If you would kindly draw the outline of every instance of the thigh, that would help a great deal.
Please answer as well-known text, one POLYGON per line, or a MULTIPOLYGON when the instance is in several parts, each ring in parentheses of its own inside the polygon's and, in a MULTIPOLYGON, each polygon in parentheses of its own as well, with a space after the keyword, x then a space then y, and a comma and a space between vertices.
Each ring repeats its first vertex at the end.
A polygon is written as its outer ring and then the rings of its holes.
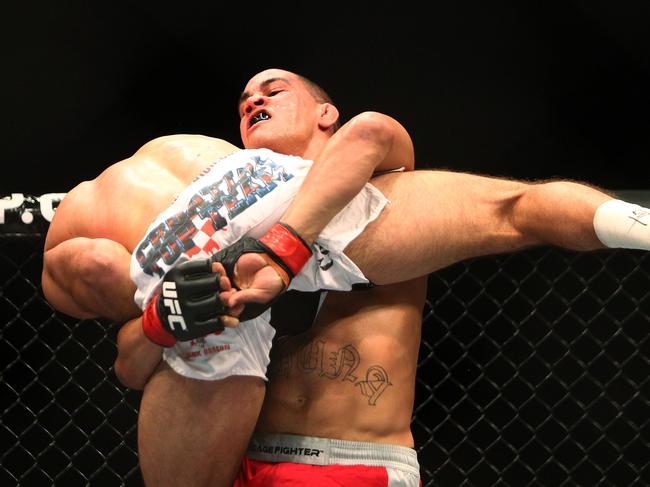
POLYGON ((149 381, 144 390, 139 414, 138 437, 140 464, 146 485, 157 486, 207 486, 232 485, 253 430, 263 401, 265 385, 262 379, 256 377, 234 376, 218 381, 207 381, 186 378, 172 371, 166 364, 162 363, 149 381))
POLYGON ((509 208, 516 202, 525 185, 518 182, 454 172, 424 170, 402 173, 393 173, 377 177, 371 181, 390 201, 378 219, 371 223, 360 236, 348 245, 345 252, 372 282, 379 284, 389 284, 421 276, 470 257, 510 251, 524 247, 528 243, 521 234, 514 229, 508 217, 509 208))

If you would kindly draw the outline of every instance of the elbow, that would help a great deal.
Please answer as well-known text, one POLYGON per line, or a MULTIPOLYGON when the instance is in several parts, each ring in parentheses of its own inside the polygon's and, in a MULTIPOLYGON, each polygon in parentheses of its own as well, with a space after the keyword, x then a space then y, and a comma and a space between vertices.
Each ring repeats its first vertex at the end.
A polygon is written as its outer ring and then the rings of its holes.
POLYGON ((349 122, 349 129, 348 136, 351 140, 369 144, 373 151, 382 156, 377 161, 377 165, 374 169, 381 171, 393 170, 401 168, 408 171, 413 170, 415 166, 413 143, 407 131, 398 121, 387 115, 377 112, 368 111, 358 115, 349 122))
POLYGON ((124 387, 140 391, 147 385, 155 367, 148 369, 144 364, 139 361, 134 359, 134 357, 120 352, 119 342, 118 344, 118 354, 113 365, 113 369, 117 378, 124 387))
POLYGON ((360 140, 370 141, 380 146, 387 151, 392 145, 396 134, 393 128, 393 123, 391 118, 383 114, 376 112, 368 111, 355 116, 350 122, 349 126, 348 137, 360 140))
POLYGON ((138 390, 142 390, 145 386, 160 360, 161 355, 153 356, 148 360, 149 355, 145 349, 138 345, 140 338, 141 338, 137 332, 140 326, 140 320, 134 320, 122 326, 117 336, 117 355, 114 365, 114 371, 117 378, 121 384, 130 389, 138 390))
POLYGON ((149 375, 142 374, 139 370, 137 364, 133 361, 120 355, 118 351, 118 356, 114 364, 114 371, 119 382, 126 387, 135 390, 143 390, 149 378, 149 375))

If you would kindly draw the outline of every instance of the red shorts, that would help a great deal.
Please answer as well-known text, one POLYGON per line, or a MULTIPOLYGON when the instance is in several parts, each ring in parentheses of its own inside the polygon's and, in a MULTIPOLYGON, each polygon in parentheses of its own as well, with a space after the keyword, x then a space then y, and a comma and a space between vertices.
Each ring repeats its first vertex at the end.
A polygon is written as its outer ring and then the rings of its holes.
POLYGON ((247 455, 243 460, 241 471, 233 487, 266 487, 291 485, 299 487, 340 486, 369 487, 421 487, 416 451, 402 446, 287 435, 256 435, 253 439, 247 455))

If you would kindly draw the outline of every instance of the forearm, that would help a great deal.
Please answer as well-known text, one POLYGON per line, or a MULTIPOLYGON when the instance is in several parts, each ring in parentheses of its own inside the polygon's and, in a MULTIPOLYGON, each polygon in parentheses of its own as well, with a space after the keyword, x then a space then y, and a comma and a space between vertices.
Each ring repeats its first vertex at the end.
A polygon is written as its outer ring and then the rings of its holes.
POLYGON ((409 170, 414 166, 413 146, 406 130, 395 119, 376 113, 369 112, 360 115, 348 122, 331 138, 323 151, 315 160, 297 196, 285 213, 281 221, 291 226, 308 242, 312 242, 327 224, 363 187, 370 179, 374 172, 403 167, 409 170))
POLYGON ((141 318, 136 318, 123 325, 118 334, 118 355, 114 365, 116 375, 122 384, 131 389, 143 389, 161 360, 163 348, 153 343, 144 336, 141 318))
POLYGON ((139 315, 140 311, 133 301, 135 286, 129 276, 130 253, 121 245, 111 240, 104 239, 75 238, 63 242, 45 252, 42 282, 45 296, 49 303, 61 312, 83 319, 101 317, 117 321, 124 321, 139 315))

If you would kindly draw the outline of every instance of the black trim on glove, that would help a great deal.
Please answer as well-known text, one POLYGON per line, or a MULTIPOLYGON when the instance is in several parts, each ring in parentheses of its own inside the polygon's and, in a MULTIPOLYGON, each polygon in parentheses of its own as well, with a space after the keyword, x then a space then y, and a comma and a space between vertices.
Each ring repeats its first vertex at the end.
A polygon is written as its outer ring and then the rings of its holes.
POLYGON ((227 310, 222 304, 219 298, 221 274, 212 272, 212 262, 210 258, 191 260, 180 264, 171 269, 165 276, 162 283, 161 294, 157 303, 157 311, 164 328, 172 334, 178 341, 186 341, 224 330, 218 316, 227 314, 227 310))

